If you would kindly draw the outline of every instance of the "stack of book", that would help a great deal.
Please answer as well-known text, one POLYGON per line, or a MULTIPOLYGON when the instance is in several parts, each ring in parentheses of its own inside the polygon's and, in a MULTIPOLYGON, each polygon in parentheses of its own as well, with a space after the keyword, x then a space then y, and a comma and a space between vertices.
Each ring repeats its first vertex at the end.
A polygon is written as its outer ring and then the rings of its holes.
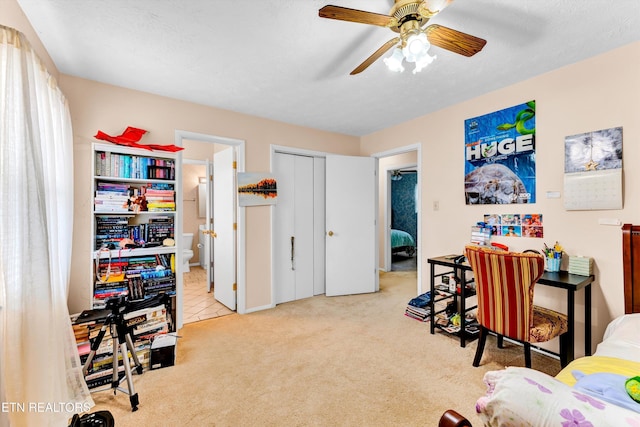
POLYGON ((116 247, 121 239, 130 237, 129 216, 124 216, 102 215, 96 217, 95 249, 99 249, 104 245, 108 245, 112 244, 116 247))
POLYGON ((105 305, 107 299, 118 296, 129 296, 131 300, 138 300, 161 293, 172 292, 175 288, 176 281, 174 272, 171 268, 171 254, 157 254, 153 255, 119 258, 115 259, 103 258, 98 259, 96 276, 100 279, 94 283, 94 307, 101 307, 105 305))
POLYGON ((94 200, 94 208, 95 212, 129 212, 129 201, 130 197, 129 190, 129 186, 125 184, 102 182, 98 182, 94 200))
POLYGON ((430 291, 420 295, 410 300, 405 310, 405 315, 409 317, 420 321, 425 322, 429 320, 430 312, 430 308, 429 306, 431 298, 430 297, 430 291))
POLYGON ((171 187, 164 188, 160 188, 156 185, 146 189, 144 194, 147 204, 147 211, 175 211, 175 192, 171 187))
POLYGON ((96 277, 100 280, 96 281, 94 288, 94 298, 97 304, 102 305, 109 298, 128 295, 129 291, 129 285, 125 273, 127 269, 128 265, 127 259, 116 259, 112 260, 107 258, 102 258, 98 260, 96 277))
POLYGON ((165 238, 174 238, 174 220, 173 216, 155 216, 149 218, 148 223, 145 230, 147 243, 153 242, 158 243, 162 243, 165 238))
MULTIPOLYGON (((151 344, 154 338, 169 332, 169 326, 166 308, 163 304, 123 314, 123 318, 127 329, 131 334, 135 353, 144 370, 150 367, 150 354, 151 344)), ((110 310, 88 310, 71 317, 74 334, 81 363, 84 365, 88 358, 92 345, 98 337, 101 328, 105 323, 106 317, 110 314, 110 310)), ((104 335, 88 369, 85 379, 87 386, 91 389, 111 384, 113 377, 113 339, 110 332, 111 327, 107 327, 104 335)), ((122 353, 118 352, 118 376, 121 381, 125 376, 122 353)), ((133 359, 129 351, 127 354, 128 362, 134 367, 133 359)))
POLYGON ((148 369, 150 365, 150 357, 151 345, 154 339, 158 336, 169 333, 169 325, 167 319, 167 313, 165 305, 160 305, 155 307, 146 308, 125 314, 123 317, 127 326, 131 331, 138 358, 144 369, 148 369))

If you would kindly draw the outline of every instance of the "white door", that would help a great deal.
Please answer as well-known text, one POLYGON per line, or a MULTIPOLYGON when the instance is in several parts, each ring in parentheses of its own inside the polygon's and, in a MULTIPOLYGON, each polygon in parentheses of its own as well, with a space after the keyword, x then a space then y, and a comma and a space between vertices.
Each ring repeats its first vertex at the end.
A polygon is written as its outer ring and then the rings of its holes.
POLYGON ((326 273, 325 252, 325 237, 326 233, 325 228, 326 224, 325 220, 326 210, 325 200, 326 188, 326 177, 325 158, 314 157, 314 188, 313 195, 314 199, 313 220, 314 234, 313 238, 314 246, 314 258, 313 267, 314 271, 313 286, 313 291, 314 295, 318 295, 325 294, 325 277, 326 273))
POLYGON ((278 200, 273 209, 274 220, 273 227, 273 259, 274 299, 276 304, 310 297, 314 295, 314 182, 314 161, 312 157, 280 153, 275 153, 273 160, 273 171, 277 180, 278 190, 278 200))
POLYGON ((214 175, 213 190, 213 231, 214 243, 213 247, 214 271, 214 298, 231 310, 236 310, 236 238, 235 234, 236 202, 236 194, 234 156, 234 148, 230 147, 215 154, 213 164, 214 175))
POLYGON ((377 254, 377 240, 376 219, 377 215, 376 172, 376 159, 369 157, 335 156, 327 155, 326 163, 326 296, 332 296, 376 292, 379 288, 378 274, 376 266, 377 254))

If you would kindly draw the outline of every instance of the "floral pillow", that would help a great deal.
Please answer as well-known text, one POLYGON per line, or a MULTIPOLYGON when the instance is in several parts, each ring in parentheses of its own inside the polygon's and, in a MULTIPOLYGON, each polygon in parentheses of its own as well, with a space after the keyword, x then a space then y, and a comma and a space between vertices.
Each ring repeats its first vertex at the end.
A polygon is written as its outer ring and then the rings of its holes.
POLYGON ((480 418, 486 426, 499 427, 525 426, 594 427, 609 426, 622 427, 626 426, 640 427, 640 414, 593 397, 571 387, 544 373, 526 368, 510 367, 503 370, 486 372, 483 380, 487 386, 487 395, 477 400, 476 409, 480 418))

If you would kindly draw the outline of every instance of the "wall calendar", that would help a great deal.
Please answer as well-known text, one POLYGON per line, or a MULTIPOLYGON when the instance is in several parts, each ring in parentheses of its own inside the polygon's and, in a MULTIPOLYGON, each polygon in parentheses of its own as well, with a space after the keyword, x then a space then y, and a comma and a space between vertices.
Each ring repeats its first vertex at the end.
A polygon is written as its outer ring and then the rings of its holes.
POLYGON ((622 182, 622 127, 617 127, 565 137, 564 205, 566 210, 605 210, 622 209, 623 205, 622 182))

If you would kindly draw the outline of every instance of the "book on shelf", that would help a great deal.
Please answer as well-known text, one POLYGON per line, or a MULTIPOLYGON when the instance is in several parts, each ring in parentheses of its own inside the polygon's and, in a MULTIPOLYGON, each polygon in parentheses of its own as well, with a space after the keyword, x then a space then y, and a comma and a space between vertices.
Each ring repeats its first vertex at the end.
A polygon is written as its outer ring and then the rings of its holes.
MULTIPOLYGON (((85 380, 89 388, 94 388, 111 383, 113 372, 113 367, 109 367, 90 374, 86 375, 85 380)), ((124 365, 118 366, 118 374, 120 380, 124 377, 124 365)))
POLYGON ((466 325, 465 330, 468 334, 475 335, 479 334, 480 328, 479 324, 475 323, 471 323, 471 324, 466 325))
POLYGON ((166 320, 149 320, 141 324, 133 327, 133 336, 147 336, 152 333, 156 335, 159 333, 168 333, 168 326, 166 320))
MULTIPOLYGON (((443 330, 449 333, 458 334, 461 330, 460 317, 455 313, 449 316, 442 314, 438 314, 436 317, 436 325, 443 330), (459 320, 454 324, 451 320, 456 316, 459 320)), ((479 333, 480 327, 473 315, 468 315, 464 317, 465 331, 468 335, 474 336, 479 333)))
POLYGON ((176 208, 175 202, 150 202, 148 203, 147 204, 147 210, 150 212, 168 212, 175 211, 175 206, 176 208))
POLYGON ((107 289, 102 291, 98 290, 94 290, 94 300, 101 300, 105 301, 110 298, 114 297, 123 296, 127 296, 129 291, 128 290, 128 284, 125 286, 112 289, 107 289))
POLYGON ((440 314, 441 315, 437 315, 436 318, 435 323, 439 326, 445 326, 449 325, 450 322, 448 317, 445 316, 440 314))
POLYGON ((97 191, 105 191, 117 193, 128 194, 129 188, 129 184, 123 183, 115 183, 111 182, 99 181, 97 184, 97 191))
POLYGON ((128 196, 95 196, 94 201, 94 205, 102 205, 123 206, 128 206, 129 198, 128 196))
POLYGON ((457 326, 450 324, 443 326, 440 327, 444 330, 450 333, 458 333, 460 330, 460 326, 457 326))
POLYGON ((107 205, 106 205, 99 204, 94 206, 94 211, 98 213, 110 213, 108 212, 119 213, 128 212, 128 207, 126 208, 121 206, 107 205))
POLYGON ((175 159, 162 159, 150 157, 109 152, 110 151, 96 151, 95 156, 95 172, 96 176, 110 177, 132 179, 164 179, 171 180, 175 179, 175 159))
POLYGON ((133 326, 140 323, 151 320, 155 321, 160 320, 166 321, 166 309, 165 305, 159 305, 157 306, 145 308, 127 313, 123 314, 123 318, 126 322, 127 326, 133 326))

